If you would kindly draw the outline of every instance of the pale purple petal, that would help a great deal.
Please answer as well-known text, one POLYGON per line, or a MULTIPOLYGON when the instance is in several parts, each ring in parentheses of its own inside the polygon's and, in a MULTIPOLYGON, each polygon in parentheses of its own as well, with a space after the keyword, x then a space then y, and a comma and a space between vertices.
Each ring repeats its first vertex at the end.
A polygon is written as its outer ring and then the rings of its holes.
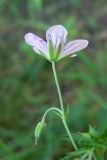
POLYGON ((25 34, 25 35, 24 39, 25 37, 25 42, 30 45, 33 46, 35 46, 36 42, 41 40, 41 38, 32 33, 29 33, 25 34))
POLYGON ((47 30, 46 35, 47 42, 52 41, 53 47, 56 49, 59 45, 61 42, 63 46, 66 41, 66 37, 68 33, 64 26, 60 25, 55 25, 51 27, 47 30))
POLYGON ((75 40, 67 43, 64 47, 64 55, 71 55, 69 54, 73 55, 72 54, 85 48, 88 46, 88 41, 87 40, 79 39, 80 40, 75 40))
POLYGON ((41 52, 45 54, 45 55, 49 55, 48 52, 48 50, 47 43, 41 38, 32 33, 27 33, 25 36, 25 42, 30 45, 33 46, 34 51, 40 54, 41 52))

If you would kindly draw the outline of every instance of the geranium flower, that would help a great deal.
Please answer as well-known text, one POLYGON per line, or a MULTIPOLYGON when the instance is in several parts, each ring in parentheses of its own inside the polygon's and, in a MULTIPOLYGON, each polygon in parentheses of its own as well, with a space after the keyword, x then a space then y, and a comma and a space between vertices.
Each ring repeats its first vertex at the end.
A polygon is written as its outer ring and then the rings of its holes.
POLYGON ((64 26, 60 25, 54 25, 47 30, 46 35, 46 41, 43 40, 43 39, 32 33, 29 33, 25 34, 25 42, 33 47, 33 50, 37 53, 41 55, 47 59, 47 60, 56 62, 56 61, 60 60, 65 57, 68 56, 72 57, 76 56, 75 52, 79 51, 87 47, 88 45, 88 41, 83 39, 79 39, 71 41, 67 43, 66 40, 66 39, 68 32, 65 28, 64 26))

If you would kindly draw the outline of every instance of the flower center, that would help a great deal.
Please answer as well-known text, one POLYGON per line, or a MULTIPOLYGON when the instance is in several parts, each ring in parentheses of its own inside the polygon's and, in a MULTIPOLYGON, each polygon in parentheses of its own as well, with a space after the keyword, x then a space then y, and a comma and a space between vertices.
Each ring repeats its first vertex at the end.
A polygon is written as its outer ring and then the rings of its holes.
POLYGON ((49 44, 49 52, 51 61, 57 61, 59 57, 61 52, 62 45, 61 41, 58 45, 57 48, 54 47, 52 41, 50 39, 49 44))

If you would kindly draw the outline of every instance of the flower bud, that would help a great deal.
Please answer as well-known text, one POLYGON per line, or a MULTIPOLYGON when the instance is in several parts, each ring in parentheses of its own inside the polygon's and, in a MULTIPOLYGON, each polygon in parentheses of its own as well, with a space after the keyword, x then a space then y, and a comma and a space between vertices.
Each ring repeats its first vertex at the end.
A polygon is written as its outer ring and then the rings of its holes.
POLYGON ((37 146, 37 143, 40 137, 46 126, 46 123, 41 121, 42 122, 40 122, 36 125, 34 133, 35 139, 35 143, 37 146))

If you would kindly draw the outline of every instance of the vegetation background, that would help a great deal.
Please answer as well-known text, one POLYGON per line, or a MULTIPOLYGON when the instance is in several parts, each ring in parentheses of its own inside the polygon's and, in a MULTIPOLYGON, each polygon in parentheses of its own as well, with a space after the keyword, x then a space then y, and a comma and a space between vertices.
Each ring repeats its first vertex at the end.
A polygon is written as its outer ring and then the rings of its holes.
POLYGON ((33 52, 31 47, 25 44, 24 39, 24 34, 30 31, 44 38, 46 30, 52 25, 59 24, 63 24, 68 29, 69 33, 68 39, 72 39, 81 38, 88 39, 90 43, 87 49, 78 53, 78 57, 74 58, 67 58, 57 64, 57 69, 63 94, 65 104, 70 106, 70 111, 68 117, 68 122, 71 132, 88 131, 89 124, 96 127, 97 130, 100 130, 106 126, 107 126, 107 1, 105 0, 43 0, 0 0, 0 160, 57 160, 66 155, 66 153, 72 150, 70 143, 63 138, 66 134, 64 129, 59 119, 55 115, 50 114, 47 119, 48 124, 45 133, 39 142, 38 146, 34 146, 34 129, 37 122, 41 120, 42 116, 46 109, 52 106, 59 106, 58 102, 56 90, 51 69, 51 64, 33 52))

